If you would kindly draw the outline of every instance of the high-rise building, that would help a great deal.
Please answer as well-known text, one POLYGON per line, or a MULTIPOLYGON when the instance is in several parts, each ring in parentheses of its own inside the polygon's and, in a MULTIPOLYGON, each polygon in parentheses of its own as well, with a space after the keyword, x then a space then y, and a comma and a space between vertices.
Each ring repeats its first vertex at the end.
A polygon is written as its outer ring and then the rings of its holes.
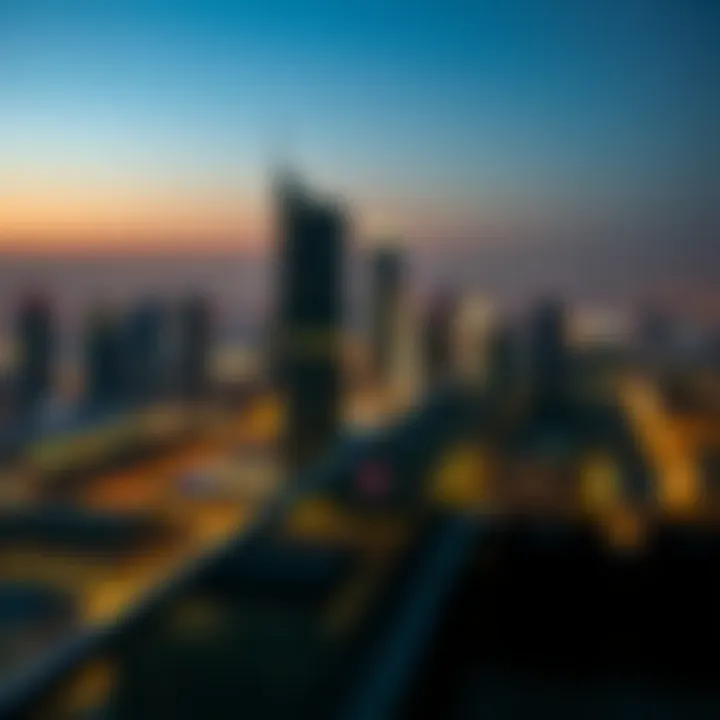
POLYGON ((466 294, 460 298, 457 316, 454 353, 459 374, 464 379, 474 385, 480 382, 483 376, 485 356, 484 352, 492 317, 491 306, 487 299, 477 294, 466 294))
POLYGON ((534 310, 530 328, 530 346, 529 350, 531 389, 535 401, 541 404, 553 404, 562 400, 568 381, 567 375, 570 370, 568 360, 565 310, 562 303, 555 299, 548 299, 538 304, 534 310))
POLYGON ((346 229, 346 216, 337 204, 311 196, 307 190, 295 182, 285 179, 278 186, 279 220, 279 311, 276 346, 279 381, 285 407, 285 426, 283 436, 283 455, 287 469, 292 472, 303 469, 320 457, 334 441, 338 431, 341 395, 341 370, 342 274, 346 229))
POLYGON ((165 341, 166 319, 162 304, 154 300, 146 300, 131 311, 127 319, 123 341, 124 383, 128 400, 133 403, 142 404, 156 400, 161 397, 168 385, 169 380, 165 355, 166 345, 165 341))
POLYGON ((424 337, 426 378, 428 383, 431 387, 440 381, 445 380, 453 370, 454 354, 454 326, 456 315, 456 299, 453 294, 447 291, 443 291, 435 296, 430 305, 425 318, 424 337))
POLYGON ((95 407, 112 406, 123 401, 124 390, 122 342, 120 321, 116 313, 109 307, 101 305, 95 308, 88 322, 84 346, 85 354, 85 397, 88 404, 95 407))
POLYGON ((485 357, 485 376, 487 388, 492 394, 500 396, 507 400, 507 394, 517 387, 518 367, 518 346, 512 328, 506 320, 496 320, 490 329, 486 338, 485 357))
POLYGON ((36 409, 43 401, 48 399, 52 392, 54 368, 56 358, 53 316, 50 301, 44 295, 34 294, 25 298, 20 306, 16 324, 16 346, 18 354, 15 381, 19 409, 24 412, 36 409))
POLYGON ((398 315, 395 332, 396 336, 394 341, 387 399, 390 403, 390 408, 396 408, 393 412, 401 411, 417 402, 418 393, 422 391, 424 376, 424 358, 421 346, 422 339, 416 309, 412 305, 409 297, 405 293, 398 302, 398 315))
POLYGON ((182 300, 178 311, 176 357, 177 382, 181 396, 187 399, 197 399, 203 396, 209 387, 210 358, 212 338, 212 321, 210 305, 202 295, 191 295, 182 300))
POLYGON ((373 368, 377 378, 385 381, 392 365, 396 341, 400 299, 401 295, 402 258, 398 247, 381 246, 373 253, 371 273, 372 337, 372 346, 373 368))

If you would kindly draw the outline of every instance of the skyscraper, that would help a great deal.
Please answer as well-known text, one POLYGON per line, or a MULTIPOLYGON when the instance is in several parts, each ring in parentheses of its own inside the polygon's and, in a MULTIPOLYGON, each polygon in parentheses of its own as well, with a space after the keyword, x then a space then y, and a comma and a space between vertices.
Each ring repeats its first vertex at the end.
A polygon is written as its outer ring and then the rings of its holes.
POLYGON ((306 189, 291 180, 284 179, 278 186, 279 240, 279 271, 280 277, 278 331, 276 346, 280 388, 285 402, 285 426, 283 436, 283 457, 288 470, 292 472, 307 467, 328 449, 337 434, 340 413, 341 373, 342 270, 346 229, 345 215, 337 204, 310 196, 306 189))
POLYGON ((518 357, 518 350, 512 327, 505 319, 497 319, 489 330, 486 343, 485 364, 486 385, 491 394, 501 397, 506 401, 508 393, 514 390, 517 383, 518 357))
POLYGON ((88 404, 95 407, 102 407, 122 402, 124 394, 122 344, 121 329, 118 316, 110 307, 101 305, 93 311, 88 321, 84 346, 85 354, 85 397, 88 404))
POLYGON ((182 300, 178 310, 176 358, 177 380, 181 396, 186 399, 198 399, 207 391, 209 382, 210 358, 212 335, 210 304, 200 295, 190 295, 182 300))
POLYGON ((432 386, 446 378, 453 371, 454 325, 456 313, 456 300, 453 294, 448 291, 444 291, 437 294, 433 299, 428 309, 425 319, 424 336, 426 377, 428 384, 432 386))
POLYGON ((35 410, 45 400, 49 398, 52 391, 55 358, 55 343, 52 312, 50 302, 44 295, 32 294, 25 298, 20 305, 16 323, 16 346, 18 354, 15 383, 19 410, 23 412, 35 410))
POLYGON ((123 341, 124 384, 129 401, 138 404, 143 404, 157 399, 162 395, 168 384, 167 364, 165 354, 165 344, 166 318, 162 304, 154 300, 146 300, 133 309, 127 318, 123 341))
POLYGON ((393 353, 396 343, 397 326, 401 291, 402 259, 398 247, 382 246, 375 250, 372 260, 371 277, 372 333, 372 346, 373 368, 377 378, 385 381, 393 361, 393 353))
POLYGON ((471 293, 463 295, 460 299, 457 316, 457 325, 455 349, 456 363, 460 376, 474 385, 480 382, 483 376, 485 356, 484 352, 491 320, 491 306, 485 298, 477 294, 471 293))
POLYGON ((567 384, 569 368, 567 353, 566 322, 564 305, 558 300, 549 298, 539 303, 534 310, 530 328, 530 346, 529 350, 531 389, 535 402, 542 405, 553 405, 563 400, 567 384))
POLYGON ((417 401, 418 393, 422 391, 424 376, 424 357, 420 345, 424 339, 421 335, 421 329, 416 310, 407 295, 403 295, 398 301, 398 315, 395 332, 396 336, 393 342, 393 347, 388 399, 400 408, 405 408, 417 401))

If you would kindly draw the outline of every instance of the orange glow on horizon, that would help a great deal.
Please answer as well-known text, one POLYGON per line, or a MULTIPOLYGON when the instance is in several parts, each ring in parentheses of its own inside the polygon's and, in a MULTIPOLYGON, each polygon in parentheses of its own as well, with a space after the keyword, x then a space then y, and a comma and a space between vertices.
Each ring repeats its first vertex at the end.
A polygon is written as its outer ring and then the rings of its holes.
POLYGON ((151 250, 171 246, 174 250, 251 248, 262 244, 267 235, 266 214, 259 202, 229 193, 191 193, 187 191, 155 191, 151 193, 98 186, 90 188, 63 187, 54 185, 42 188, 15 188, 3 191, 0 196, 0 251, 13 252, 38 251, 99 251, 121 248, 136 250, 151 250))
MULTIPOLYGON (((0 190, 0 253, 15 254, 148 252, 222 253, 238 249, 253 251, 265 248, 273 234, 272 199, 269 189, 248 184, 242 187, 194 185, 185 178, 178 178, 170 185, 157 185, 139 177, 134 186, 71 176, 64 183, 56 176, 20 176, 0 190)), ((417 248, 435 248, 440 238, 445 245, 486 247, 511 244, 516 229, 536 225, 507 201, 497 200, 476 205, 460 200, 452 201, 395 192, 367 192, 347 197, 354 234, 358 239, 377 237, 401 237, 417 248)))

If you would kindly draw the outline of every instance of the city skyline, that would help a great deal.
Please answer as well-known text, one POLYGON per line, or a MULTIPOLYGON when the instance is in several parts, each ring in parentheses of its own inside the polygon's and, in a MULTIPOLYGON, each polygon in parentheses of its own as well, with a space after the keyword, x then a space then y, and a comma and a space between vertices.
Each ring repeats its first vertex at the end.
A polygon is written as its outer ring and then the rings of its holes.
POLYGON ((715 562, 720 542, 720 160, 715 145, 720 119, 720 4, 712 0, 326 0, 0 0, 0 270, 0 716, 301 720, 506 716, 645 716, 705 707, 720 718, 720 687, 709 652, 720 640, 715 562))

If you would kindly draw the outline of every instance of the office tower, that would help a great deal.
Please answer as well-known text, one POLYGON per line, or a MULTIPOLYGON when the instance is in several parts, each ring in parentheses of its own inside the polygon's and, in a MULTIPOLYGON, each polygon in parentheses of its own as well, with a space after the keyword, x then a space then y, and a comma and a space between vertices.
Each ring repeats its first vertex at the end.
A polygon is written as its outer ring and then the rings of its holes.
POLYGON ((447 378, 453 369, 454 355, 454 326, 456 311, 456 299, 449 291, 443 291, 435 296, 430 305, 425 318, 424 335, 426 380, 431 387, 440 381, 447 378))
POLYGON ((177 382, 181 396, 186 399, 198 399, 206 393, 209 387, 210 360, 212 336, 212 319, 209 303, 200 295, 191 295, 181 301, 177 317, 176 358, 177 382))
POLYGON ((509 392, 515 390, 517 386, 518 356, 518 346, 512 328, 506 321, 498 320, 491 328, 486 339, 485 358, 485 372, 486 386, 491 393, 504 397, 509 392))
POLYGON ((112 406, 124 400, 122 341, 120 321, 117 315, 110 307, 101 305, 93 310, 88 322, 84 346, 85 354, 85 398, 87 403, 94 407, 112 406))
POLYGON ((23 412, 35 410, 43 401, 48 399, 52 392, 55 358, 55 344, 52 309, 49 301, 45 296, 33 294, 25 298, 20 306, 16 324, 16 344, 18 355, 16 370, 16 390, 19 409, 23 412))
POLYGON ((284 178, 278 186, 279 254, 279 311, 276 347, 280 387, 285 405, 285 426, 283 436, 283 458, 287 468, 291 472, 303 469, 316 460, 329 448, 337 434, 340 413, 341 375, 340 361, 342 308, 342 273, 346 228, 345 214, 337 204, 311 196, 301 185, 284 178))
POLYGON ((392 404, 404 408, 417 402, 418 393, 422 391, 424 376, 424 358, 420 344, 422 340, 416 311, 406 294, 398 301, 398 311, 396 335, 393 348, 389 387, 390 392, 388 398, 392 404))
POLYGON ((457 316, 457 324, 454 354, 456 358, 457 368, 461 377, 475 386, 480 381, 483 373, 484 359, 484 350, 491 318, 491 307, 488 301, 480 295, 474 294, 469 294, 462 297, 460 301, 457 316))
POLYGON ((568 361, 565 310, 562 303, 555 299, 548 299, 538 304, 533 312, 530 329, 530 343, 529 352, 531 392, 535 402, 541 405, 555 405, 563 400, 568 386, 568 374, 570 370, 568 361))
POLYGON ((372 335, 372 348, 373 368, 377 378, 382 381, 386 380, 393 362, 393 354, 396 349, 401 291, 402 265, 402 258, 398 247, 382 246, 375 250, 372 258, 371 277, 372 335))
POLYGON ((128 400, 135 404, 144 404, 159 399, 163 394, 169 384, 168 367, 165 356, 166 347, 165 343, 166 319, 163 306, 158 301, 148 300, 138 305, 128 316, 123 339, 124 384, 128 400))

